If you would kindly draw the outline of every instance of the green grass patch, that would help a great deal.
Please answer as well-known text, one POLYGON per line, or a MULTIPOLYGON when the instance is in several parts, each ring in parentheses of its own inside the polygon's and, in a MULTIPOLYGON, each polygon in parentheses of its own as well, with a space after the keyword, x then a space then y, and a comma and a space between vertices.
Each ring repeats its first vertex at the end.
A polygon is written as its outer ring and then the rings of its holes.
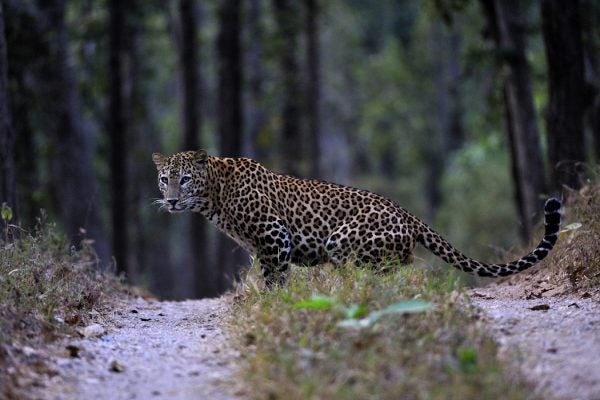
POLYGON ((326 266, 317 268, 293 268, 287 286, 269 291, 263 290, 254 267, 246 278, 235 303, 232 325, 239 340, 237 344, 247 357, 242 378, 251 398, 272 399, 514 399, 531 398, 531 389, 515 373, 505 370, 497 358, 497 346, 481 327, 476 313, 462 294, 456 272, 435 273, 411 267, 404 267, 391 274, 382 275, 370 270, 350 266, 339 268, 326 266))

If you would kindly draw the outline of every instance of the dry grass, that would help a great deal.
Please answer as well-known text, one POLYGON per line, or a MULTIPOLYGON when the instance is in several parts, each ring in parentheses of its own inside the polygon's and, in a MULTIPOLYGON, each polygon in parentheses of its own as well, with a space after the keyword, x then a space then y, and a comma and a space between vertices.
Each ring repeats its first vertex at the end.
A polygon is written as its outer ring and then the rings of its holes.
POLYGON ((95 314, 110 306, 112 300, 124 295, 126 289, 113 274, 99 272, 97 268, 97 258, 89 242, 84 242, 79 250, 70 247, 65 238, 54 225, 41 219, 31 234, 15 226, 5 233, 10 237, 18 233, 18 239, 0 243, 0 398, 21 398, 25 375, 54 373, 46 368, 43 358, 32 349, 42 347, 44 343, 62 335, 74 334, 76 328, 90 322, 95 314))
POLYGON ((249 397, 263 399, 515 399, 530 398, 530 388, 518 377, 504 370, 497 358, 497 346, 481 328, 478 316, 461 293, 454 270, 439 274, 407 266, 392 274, 382 276, 370 270, 347 267, 335 269, 330 267, 292 269, 290 281, 284 288, 267 291, 259 290, 258 278, 251 271, 236 303, 232 324, 239 337, 238 345, 246 356, 244 379, 249 397), (402 300, 416 298, 430 302, 434 307, 421 313, 385 316, 363 329, 339 327, 339 322, 347 318, 350 310, 361 310, 359 314, 377 311, 402 300), (333 306, 307 308, 298 306, 315 294, 326 295, 333 306))
POLYGON ((550 281, 557 285, 561 284, 567 286, 566 291, 580 293, 591 293, 600 298, 598 292, 600 288, 600 184, 591 184, 576 192, 572 192, 568 197, 565 206, 563 232, 555 248, 545 264, 549 266, 550 281))

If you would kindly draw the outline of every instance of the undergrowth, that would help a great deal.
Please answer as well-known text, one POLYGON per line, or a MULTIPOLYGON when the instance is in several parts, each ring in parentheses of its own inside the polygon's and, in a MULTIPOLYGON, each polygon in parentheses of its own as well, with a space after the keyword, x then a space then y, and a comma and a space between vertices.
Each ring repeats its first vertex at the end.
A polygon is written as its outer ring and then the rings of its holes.
POLYGON ((565 206, 566 210, 564 228, 554 250, 550 255, 547 263, 552 269, 552 281, 568 281, 574 291, 597 291, 600 287, 600 183, 586 185, 580 190, 569 195, 565 206))
POLYGON ((476 313, 462 295, 455 272, 437 273, 411 267, 403 267, 394 273, 385 275, 351 266, 336 268, 326 266, 318 268, 293 268, 288 283, 283 287, 268 291, 262 290, 254 267, 240 290, 234 309, 232 326, 238 337, 238 345, 246 358, 243 380, 252 398, 269 399, 514 399, 532 398, 530 389, 519 377, 504 370, 497 358, 497 346, 481 327, 476 313), (421 304, 431 305, 409 313, 402 311, 415 303, 415 298, 421 304), (393 309, 399 312, 379 312, 393 309))
POLYGON ((7 227, 3 236, 11 240, 0 241, 0 398, 17 397, 19 375, 25 374, 28 367, 38 368, 45 372, 40 359, 30 360, 32 351, 27 350, 66 334, 74 334, 77 328, 91 322, 95 313, 107 307, 126 290, 114 274, 102 272, 98 269, 98 261, 90 241, 83 241, 80 250, 70 246, 66 238, 53 223, 47 222, 42 216, 31 233, 7 223, 10 216, 3 208, 3 218, 7 227))

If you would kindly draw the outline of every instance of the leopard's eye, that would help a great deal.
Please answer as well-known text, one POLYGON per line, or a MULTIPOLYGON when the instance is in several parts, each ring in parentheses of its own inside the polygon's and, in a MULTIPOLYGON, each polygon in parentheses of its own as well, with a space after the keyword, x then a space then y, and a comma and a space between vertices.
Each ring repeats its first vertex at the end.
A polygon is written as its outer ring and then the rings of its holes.
POLYGON ((163 176, 163 177, 160 178, 160 181, 165 184, 168 184, 168 178, 163 176))
POLYGON ((180 181, 180 185, 184 185, 186 183, 191 180, 191 177, 187 176, 183 176, 180 181))

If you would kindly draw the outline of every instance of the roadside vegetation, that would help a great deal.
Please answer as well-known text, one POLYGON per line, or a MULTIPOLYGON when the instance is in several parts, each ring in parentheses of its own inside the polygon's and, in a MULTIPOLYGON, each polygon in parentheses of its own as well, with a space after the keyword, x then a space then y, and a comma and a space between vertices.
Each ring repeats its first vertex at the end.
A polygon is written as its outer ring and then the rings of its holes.
POLYGON ((560 239, 548 262, 554 283, 564 281, 570 285, 570 290, 590 295, 600 301, 600 183, 591 183, 576 192, 571 193, 567 200, 567 212, 565 216, 565 225, 560 239))
POLYGON ((33 230, 29 231, 10 225, 11 210, 3 205, 2 214, 5 228, 3 233, 5 240, 0 242, 0 398, 22 398, 39 375, 53 376, 56 372, 46 365, 43 351, 38 350, 44 343, 65 335, 76 334, 77 329, 91 323, 102 311, 110 308, 118 298, 125 295, 127 289, 113 273, 101 272, 98 268, 98 261, 91 241, 83 240, 79 249, 74 248, 54 224, 41 217, 33 230))
POLYGON ((242 378, 251 398, 270 399, 348 399, 364 398, 393 399, 516 399, 531 398, 531 389, 520 377, 503 367, 497 357, 497 346, 479 322, 478 313, 469 305, 454 270, 434 271, 414 267, 401 267, 394 273, 383 275, 370 269, 348 267, 294 268, 286 287, 268 291, 261 290, 257 268, 253 268, 240 288, 233 314, 232 325, 239 339, 238 345, 246 359, 242 378))

